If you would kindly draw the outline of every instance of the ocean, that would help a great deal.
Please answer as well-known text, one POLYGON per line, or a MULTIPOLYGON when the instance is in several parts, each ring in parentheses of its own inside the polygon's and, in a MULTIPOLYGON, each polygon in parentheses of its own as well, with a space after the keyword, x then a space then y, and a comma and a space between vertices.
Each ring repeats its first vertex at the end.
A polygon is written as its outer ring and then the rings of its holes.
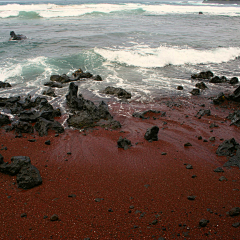
MULTIPOLYGON (((132 93, 132 101, 142 103, 151 103, 167 97, 191 97, 190 92, 198 81, 191 79, 191 75, 202 71, 211 70, 216 76, 236 77, 240 78, 240 5, 203 4, 202 1, 155 1, 120 0, 110 1, 92 0, 32 1, 25 1, 0 1, 0 81, 9 82, 13 87, 0 89, 0 97, 23 96, 30 94, 32 98, 42 95, 43 90, 48 88, 43 84, 50 80, 50 76, 54 74, 66 74, 70 76, 76 70, 80 68, 85 72, 102 76, 103 82, 88 80, 77 82, 80 92, 86 98, 95 102, 112 100, 119 101, 119 99, 104 94, 103 91, 107 86, 120 87, 132 93), (9 41, 10 31, 27 36, 27 39, 20 41, 9 41), (179 85, 184 86, 182 91, 176 90, 179 85)), ((64 108, 69 84, 65 84, 63 88, 55 89, 56 98, 47 97, 51 103, 57 107, 64 108)), ((214 84, 208 83, 208 89, 201 92, 208 97, 218 92, 227 90, 231 91, 235 88, 229 84, 214 84)))

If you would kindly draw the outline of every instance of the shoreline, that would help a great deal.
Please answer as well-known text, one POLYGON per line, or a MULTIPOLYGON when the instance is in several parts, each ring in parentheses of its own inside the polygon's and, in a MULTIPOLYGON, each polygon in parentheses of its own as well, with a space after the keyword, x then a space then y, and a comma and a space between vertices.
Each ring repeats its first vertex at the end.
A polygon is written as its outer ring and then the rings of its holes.
POLYGON ((2 225, 0 239, 145 239, 158 239, 162 237, 166 239, 237 239, 240 234, 240 228, 231 225, 240 222, 240 216, 230 217, 225 213, 235 207, 239 207, 240 192, 239 187, 239 167, 224 168, 224 173, 217 173, 212 170, 222 166, 227 161, 227 157, 220 157, 216 155, 216 150, 223 141, 234 137, 240 144, 239 127, 230 126, 230 120, 225 119, 228 115, 239 108, 239 103, 226 101, 220 105, 213 105, 210 100, 202 96, 192 96, 188 98, 180 98, 164 99, 153 104, 125 103, 109 102, 109 110, 115 119, 121 123, 122 128, 115 130, 106 129, 99 127, 81 131, 69 129, 55 137, 54 131, 49 131, 47 136, 40 137, 34 134, 23 134, 23 138, 16 138, 13 132, 0 131, 2 142, 0 154, 4 157, 4 161, 10 161, 11 157, 21 155, 30 157, 32 164, 38 168, 43 180, 42 185, 28 190, 19 189, 15 183, 16 177, 1 174, 1 206, 4 210, 0 217, 2 225), (155 125, 159 126, 158 141, 149 142, 144 139, 145 130, 155 125), (151 109, 160 111, 160 113, 149 113, 149 119, 138 119, 130 115, 137 110, 142 111, 151 109), (126 150, 117 147, 117 142, 120 136, 129 139, 133 145, 126 150), (211 110, 211 116, 204 116, 199 119, 195 117, 198 111, 203 108, 211 110), (200 227, 199 222, 202 218, 209 221, 206 227, 200 227), (59 221, 49 221, 53 214, 58 214, 59 221), (227 177, 227 181, 218 181, 221 176, 227 177), (188 196, 195 196, 195 200, 189 200, 188 196), (192 165, 192 169, 185 168, 188 164, 192 165), (188 141, 192 146, 184 147, 188 141), (50 139, 50 146, 44 143, 50 139), (215 141, 210 141, 210 137, 215 137, 215 141), (211 128, 212 123, 219 126, 211 128), (36 142, 28 142, 34 138, 36 142), (165 117, 160 114, 166 112, 165 117))

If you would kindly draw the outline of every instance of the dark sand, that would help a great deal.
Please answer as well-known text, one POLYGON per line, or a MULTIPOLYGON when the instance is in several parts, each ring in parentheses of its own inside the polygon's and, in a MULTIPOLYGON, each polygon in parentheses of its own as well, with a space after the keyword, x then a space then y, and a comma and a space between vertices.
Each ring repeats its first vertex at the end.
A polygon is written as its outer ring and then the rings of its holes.
POLYGON ((223 141, 233 137, 240 144, 239 128, 235 126, 230 126, 230 121, 225 119, 229 113, 238 108, 240 104, 226 103, 220 106, 214 106, 209 99, 200 96, 187 99, 163 99, 159 103, 142 105, 135 103, 126 104, 110 103, 110 111, 113 115, 122 125, 122 129, 114 131, 97 128, 81 132, 69 129, 57 137, 50 131, 48 136, 42 137, 35 135, 36 142, 29 142, 28 139, 33 139, 33 135, 23 134, 24 138, 15 138, 15 133, 0 130, 1 148, 8 147, 0 152, 6 161, 10 161, 12 156, 29 156, 32 162, 39 170, 43 180, 43 184, 30 190, 17 189, 16 178, 0 173, 0 239, 116 239, 157 239, 161 237, 168 239, 240 239, 240 227, 236 228, 231 225, 240 221, 240 215, 232 218, 225 213, 234 207, 240 207, 240 170, 236 168, 224 168, 225 173, 217 173, 212 170, 221 166, 227 161, 227 157, 217 157, 216 152, 217 148, 223 141), (162 117, 158 114, 154 114, 155 120, 151 116, 147 121, 131 117, 132 113, 137 110, 142 111, 149 109, 166 111, 166 117, 162 117), (143 138, 147 128, 155 125, 159 126, 159 140, 155 142, 148 142, 143 138), (125 150, 117 148, 117 140, 121 136, 131 140, 133 146, 129 149, 125 150), (202 108, 211 110, 211 116, 205 116, 200 119, 195 118, 196 113, 202 108), (201 219, 210 220, 206 227, 198 227, 201 219), (52 214, 58 214, 60 221, 49 221, 52 214), (219 127, 209 128, 211 123, 216 123, 219 127), (194 169, 186 169, 186 164, 191 164, 194 169), (227 181, 219 181, 220 176, 225 176, 227 181), (196 196, 195 200, 187 200, 190 195, 196 196), (184 147, 185 142, 190 142, 192 146, 184 147), (46 145, 45 140, 50 140, 52 145, 46 145), (209 141, 209 137, 215 137, 215 141, 209 141), (22 213, 26 213, 27 217, 21 217, 22 213), (198 136, 202 136, 202 140, 198 140, 198 136), (205 107, 199 106, 205 103, 205 107))

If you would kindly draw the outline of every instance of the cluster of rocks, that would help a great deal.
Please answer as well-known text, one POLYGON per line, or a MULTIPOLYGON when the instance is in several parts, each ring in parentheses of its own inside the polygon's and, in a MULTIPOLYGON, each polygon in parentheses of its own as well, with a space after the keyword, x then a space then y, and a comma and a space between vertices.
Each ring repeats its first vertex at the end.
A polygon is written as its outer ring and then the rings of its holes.
POLYGON ((222 166, 227 167, 236 166, 240 168, 240 145, 238 144, 234 138, 231 139, 227 140, 226 140, 220 145, 219 146, 216 152, 217 155, 220 156, 226 156, 230 159, 222 166))
POLYGON ((14 121, 10 120, 9 116, 0 113, 0 127, 2 126, 11 124, 11 126, 5 126, 6 131, 10 131, 14 130, 18 133, 33 133, 34 129, 38 132, 40 136, 47 135, 49 129, 53 129, 56 133, 60 133, 64 132, 63 126, 58 122, 53 119, 62 115, 59 109, 54 109, 52 105, 48 102, 46 98, 38 97, 34 100, 32 100, 30 94, 23 100, 19 97, 21 96, 5 98, 0 98, 0 107, 5 111, 3 112, 8 112, 15 116, 14 121), (32 123, 36 123, 33 129, 32 123))
POLYGON ((72 112, 67 120, 68 125, 79 129, 97 126, 100 126, 109 128, 116 129, 121 127, 121 125, 118 121, 114 120, 111 114, 109 113, 107 104, 102 101, 97 107, 92 101, 84 99, 82 95, 80 93, 77 97, 78 88, 79 87, 72 82, 69 86, 69 91, 67 95, 66 96, 68 106, 72 112))
POLYGON ((39 172, 37 168, 31 164, 31 161, 29 157, 25 156, 15 156, 11 158, 11 163, 5 162, 3 161, 3 157, 0 153, 0 172, 13 176, 17 175, 16 179, 18 187, 21 188, 26 189, 30 189, 41 184, 42 184, 42 179, 39 172))
MULTIPOLYGON (((202 72, 195 74, 191 75, 192 80, 193 79, 204 80, 208 80, 208 82, 213 83, 224 83, 226 82, 232 84, 237 84, 239 81, 237 77, 233 77, 230 79, 228 79, 224 76, 218 77, 220 76, 214 76, 214 74, 210 71, 205 71, 207 72, 202 72)), ((200 90, 204 90, 204 89, 208 88, 204 82, 200 82, 195 85, 196 87, 190 93, 193 95, 200 95, 200 90)))

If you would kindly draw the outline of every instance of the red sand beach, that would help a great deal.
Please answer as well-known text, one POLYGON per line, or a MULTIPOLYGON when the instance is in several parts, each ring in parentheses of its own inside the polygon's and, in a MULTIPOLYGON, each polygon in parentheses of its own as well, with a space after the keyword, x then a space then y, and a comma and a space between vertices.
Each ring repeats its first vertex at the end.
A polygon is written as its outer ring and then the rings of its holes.
POLYGON ((122 128, 117 130, 109 130, 98 127, 83 131, 68 129, 57 137, 54 132, 49 132, 49 136, 41 137, 31 134, 23 134, 23 138, 15 138, 15 133, 11 132, 0 131, 1 147, 0 154, 4 157, 4 161, 9 161, 14 156, 26 156, 30 157, 32 164, 39 169, 43 182, 40 186, 27 190, 17 188, 16 177, 11 176, 0 173, 0 200, 1 204, 0 225, 0 239, 139 239, 200 239, 240 239, 240 228, 231 225, 240 221, 240 215, 231 218, 225 213, 234 207, 240 207, 240 169, 235 167, 225 168, 223 174, 212 171, 226 162, 228 158, 216 156, 216 150, 223 141, 234 137, 236 141, 240 143, 239 127, 230 126, 230 121, 225 118, 240 106, 236 103, 225 103, 219 106, 213 105, 209 99, 199 96, 193 96, 189 98, 162 99, 158 103, 142 105, 138 103, 110 103, 109 108, 112 115, 122 124, 122 128), (135 110, 142 111, 150 109, 166 112, 166 117, 159 114, 152 114, 149 119, 140 119, 130 116, 135 110), (147 128, 155 125, 159 127, 158 141, 148 142, 143 138, 147 128), (132 148, 125 150, 117 147, 117 141, 121 135, 132 142, 132 148), (194 116, 202 108, 211 110, 211 116, 203 116, 200 120, 194 116), (200 227, 198 222, 202 219, 210 220, 206 227, 200 227), (51 222, 50 217, 54 214, 58 214, 59 220, 51 222), (228 181, 219 181, 220 176, 225 176, 228 181), (210 128, 210 123, 215 123, 218 127, 210 128), (196 196, 195 200, 189 200, 187 196, 196 196), (193 168, 187 169, 186 164, 191 164, 193 168), (48 140, 52 141, 50 145, 44 144, 48 140), (215 141, 210 141, 209 137, 215 137, 215 141), (192 146, 184 147, 188 141, 192 146), (28 142, 34 138, 37 142, 28 142), (197 138, 202 135, 201 141, 197 138))

